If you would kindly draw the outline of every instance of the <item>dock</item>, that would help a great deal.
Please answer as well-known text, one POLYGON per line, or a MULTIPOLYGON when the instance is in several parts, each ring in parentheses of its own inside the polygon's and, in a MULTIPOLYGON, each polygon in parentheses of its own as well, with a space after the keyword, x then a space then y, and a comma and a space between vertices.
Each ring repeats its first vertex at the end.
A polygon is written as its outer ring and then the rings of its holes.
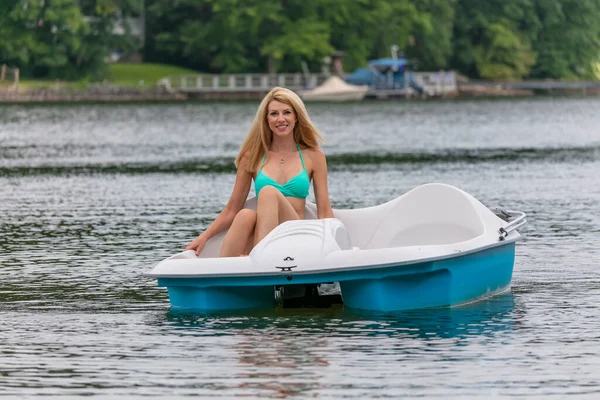
MULTIPOLYGON (((280 74, 226 74, 212 75, 208 74, 168 76, 158 83, 169 91, 185 94, 192 98, 203 99, 258 99, 263 97, 275 86, 285 87, 296 92, 320 86, 331 74, 324 74, 284 73, 280 74)), ((443 71, 439 72, 410 72, 417 83, 421 85, 428 96, 434 96, 438 97, 456 94, 458 90, 456 79, 456 74, 452 71, 443 71)), ((415 94, 413 88, 395 87, 372 87, 367 94, 367 97, 411 97, 415 94)))

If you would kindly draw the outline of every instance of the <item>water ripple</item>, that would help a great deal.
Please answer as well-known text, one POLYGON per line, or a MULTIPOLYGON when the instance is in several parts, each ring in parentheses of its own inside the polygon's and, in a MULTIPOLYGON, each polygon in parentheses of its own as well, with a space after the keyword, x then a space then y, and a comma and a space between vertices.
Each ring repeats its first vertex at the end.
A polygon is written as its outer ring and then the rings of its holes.
MULTIPOLYGON (((576 163, 596 162, 600 160, 600 147, 592 147, 532 148, 490 148, 468 149, 443 149, 435 151, 415 151, 403 153, 345 153, 328 155, 328 165, 333 170, 340 170, 361 168, 368 169, 373 166, 430 165, 454 163, 464 164, 545 162, 556 163, 576 163)), ((174 161, 166 159, 159 161, 124 161, 128 158, 112 155, 120 160, 116 163, 107 160, 101 163, 93 163, 94 158, 84 157, 86 161, 82 163, 79 158, 69 161, 57 156, 55 161, 49 162, 35 158, 28 159, 18 155, 8 155, 4 160, 17 159, 18 163, 0 166, 0 176, 13 177, 36 175, 51 175, 123 174, 182 173, 206 174, 217 173, 230 173, 235 171, 232 157, 222 157, 191 159, 174 161)), ((143 153, 155 159, 161 157, 151 153, 143 153)), ((128 149, 122 149, 125 154, 131 154, 128 149)))

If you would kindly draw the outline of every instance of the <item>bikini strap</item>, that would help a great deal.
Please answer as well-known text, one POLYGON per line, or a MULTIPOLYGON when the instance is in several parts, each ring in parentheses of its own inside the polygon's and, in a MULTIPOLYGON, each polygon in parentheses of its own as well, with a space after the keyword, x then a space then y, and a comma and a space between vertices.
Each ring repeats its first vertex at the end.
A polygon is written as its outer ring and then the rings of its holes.
POLYGON ((296 145, 297 149, 299 153, 303 167, 306 171, 306 169, 304 161, 302 154, 302 152, 299 146, 298 145, 297 143, 296 145))
POLYGON ((262 170, 264 166, 264 164, 266 160, 266 153, 265 153, 262 160, 261 167, 259 171, 259 172, 262 171, 262 170))

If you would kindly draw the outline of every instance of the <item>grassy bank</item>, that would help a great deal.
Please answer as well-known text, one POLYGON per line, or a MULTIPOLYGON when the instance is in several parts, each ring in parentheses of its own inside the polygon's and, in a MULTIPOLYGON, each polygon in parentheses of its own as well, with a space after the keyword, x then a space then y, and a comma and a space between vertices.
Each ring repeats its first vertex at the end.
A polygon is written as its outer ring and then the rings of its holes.
POLYGON ((21 80, 19 83, 20 88, 25 90, 46 89, 85 89, 92 85, 97 85, 107 83, 114 86, 148 88, 154 88, 159 80, 170 75, 179 75, 198 74, 199 72, 192 70, 179 67, 162 64, 142 63, 114 63, 109 65, 109 74, 106 81, 98 82, 92 82, 86 79, 77 81, 43 80, 21 80))
POLYGON ((110 72, 109 83, 120 86, 136 86, 140 85, 154 87, 159 80, 170 75, 194 75, 200 73, 193 70, 162 64, 138 63, 119 63, 110 65, 110 72))

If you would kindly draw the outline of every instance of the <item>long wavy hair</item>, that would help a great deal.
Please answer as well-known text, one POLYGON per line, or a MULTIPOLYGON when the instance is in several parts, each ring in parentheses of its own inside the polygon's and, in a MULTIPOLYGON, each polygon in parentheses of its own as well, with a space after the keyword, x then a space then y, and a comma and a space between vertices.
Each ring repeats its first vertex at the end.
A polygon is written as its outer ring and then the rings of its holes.
POLYGON ((296 122, 293 133, 296 144, 312 148, 319 148, 319 142, 324 142, 322 135, 313 124, 308 115, 305 105, 298 95, 289 89, 280 87, 274 87, 262 100, 257 111, 249 132, 241 147, 235 162, 236 167, 239 165, 243 157, 247 157, 247 170, 252 173, 258 169, 262 161, 262 158, 268 151, 272 142, 273 136, 267 121, 268 106, 271 101, 276 101, 287 104, 293 108, 296 116, 296 122))

